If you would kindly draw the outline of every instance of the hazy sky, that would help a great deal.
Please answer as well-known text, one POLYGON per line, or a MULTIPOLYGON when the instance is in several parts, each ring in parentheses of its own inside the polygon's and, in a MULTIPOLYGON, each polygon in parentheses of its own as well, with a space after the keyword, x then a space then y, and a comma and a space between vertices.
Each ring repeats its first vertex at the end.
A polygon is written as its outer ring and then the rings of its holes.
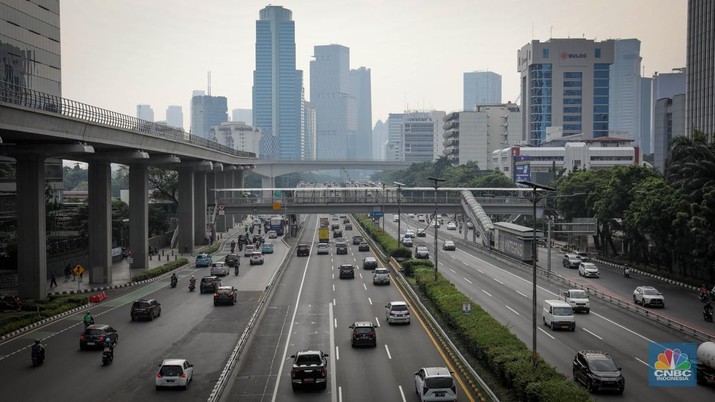
MULTIPOLYGON (((304 73, 305 96, 309 101, 310 63, 314 45, 340 44, 350 48, 351 68, 368 67, 372 72, 373 121, 385 120, 389 112, 401 112, 407 109, 435 109, 450 112, 462 109, 463 72, 489 70, 502 75, 502 101, 514 101, 519 94, 516 51, 533 39, 545 41, 550 38, 583 37, 596 40, 635 38, 641 40, 641 53, 645 76, 685 66, 687 0, 681 0, 353 0, 287 0, 273 4, 292 10, 296 28, 296 64, 304 73)), ((193 89, 207 90, 207 72, 212 71, 212 96, 227 96, 229 110, 237 108, 251 108, 252 76, 255 63, 255 24, 260 10, 270 3, 251 0, 61 0, 63 97, 134 116, 137 104, 151 104, 157 120, 164 120, 167 105, 181 105, 184 113, 184 127, 188 132, 190 121, 190 100, 193 89)))

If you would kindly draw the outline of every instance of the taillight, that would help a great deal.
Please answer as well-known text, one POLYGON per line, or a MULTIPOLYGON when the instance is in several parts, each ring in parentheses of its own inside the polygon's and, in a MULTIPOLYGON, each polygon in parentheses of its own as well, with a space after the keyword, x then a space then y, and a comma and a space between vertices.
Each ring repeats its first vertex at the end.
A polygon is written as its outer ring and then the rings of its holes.
POLYGON ((295 377, 296 373, 296 369, 294 368, 292 368, 291 371, 291 377, 295 377))
POLYGON ((99 336, 98 339, 100 342, 104 340, 105 337, 103 336, 99 336))
POLYGON ((182 378, 186 378, 186 374, 187 373, 183 372, 180 377, 182 378))
POLYGON ((85 336, 83 335, 81 335, 80 338, 80 340, 85 340, 85 336))
POLYGON ((451 387, 450 388, 455 395, 456 395, 456 384, 453 380, 451 387))
POLYGON ((218 292, 214 293, 214 297, 218 297, 220 295, 217 293, 218 292))
POLYGON ((422 395, 426 395, 429 389, 428 389, 425 384, 423 387, 423 390, 422 395))
POLYGON ((162 378, 161 374, 159 373, 157 373, 156 378, 158 378, 158 379, 162 378))
POLYGON ((326 376, 326 371, 325 367, 321 367, 320 370, 321 376, 326 376))

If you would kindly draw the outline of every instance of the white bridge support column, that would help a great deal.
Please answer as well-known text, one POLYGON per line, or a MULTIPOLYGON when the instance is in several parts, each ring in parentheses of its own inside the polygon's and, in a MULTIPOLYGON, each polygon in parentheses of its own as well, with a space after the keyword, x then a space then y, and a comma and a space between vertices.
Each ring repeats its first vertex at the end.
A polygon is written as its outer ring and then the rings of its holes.
POLYGON ((132 258, 133 262, 129 265, 131 269, 148 269, 148 200, 147 165, 142 163, 130 164, 129 175, 129 246, 132 251, 132 258))
POLYGON ((89 163, 88 172, 88 187, 89 211, 88 224, 89 246, 89 266, 85 267, 89 272, 89 282, 95 284, 110 283, 112 279, 112 272, 111 268, 112 224, 111 175, 110 162, 106 160, 93 160, 89 163))
POLYGON ((16 156, 17 210, 17 244, 18 290, 20 298, 47 299, 47 291, 46 238, 45 178, 45 157, 40 155, 28 154, 16 156))

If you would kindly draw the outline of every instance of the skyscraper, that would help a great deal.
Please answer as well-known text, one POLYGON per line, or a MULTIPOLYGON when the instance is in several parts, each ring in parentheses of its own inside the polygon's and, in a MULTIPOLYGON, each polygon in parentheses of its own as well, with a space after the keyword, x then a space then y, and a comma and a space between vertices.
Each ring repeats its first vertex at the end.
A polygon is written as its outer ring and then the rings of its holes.
MULTIPOLYGON (((660 99, 669 98, 673 105, 671 109, 680 110, 677 108, 683 107, 682 113, 683 119, 682 136, 685 132, 685 96, 676 100, 675 95, 686 95, 686 77, 685 68, 677 68, 669 73, 655 73, 652 78, 651 88, 652 92, 650 104, 651 116, 651 146, 648 151, 642 153, 656 153, 655 140, 655 111, 657 103, 660 99)), ((660 150, 668 151, 670 147, 661 145, 660 150)), ((676 129, 676 137, 680 131, 676 129)), ((656 155, 656 166, 658 163, 656 155)))
POLYGON ((523 136, 531 146, 537 146, 546 139, 547 128, 562 128, 563 137, 580 134, 585 139, 607 136, 609 128, 609 84, 610 66, 613 62, 614 45, 612 40, 598 42, 580 39, 551 39, 543 43, 537 40, 533 40, 518 51, 518 69, 521 75, 521 101, 523 136))
POLYGON ((192 96, 191 103, 191 133, 208 139, 211 126, 217 126, 224 122, 228 122, 227 105, 227 98, 222 96, 200 95, 192 96))
POLYGON ((640 74, 641 68, 640 41, 636 39, 620 39, 614 41, 614 57, 610 69, 609 111, 608 112, 609 136, 634 140, 633 146, 641 147, 641 141, 640 135, 641 115, 640 74))
POLYGON ((317 116, 315 108, 310 102, 303 100, 303 122, 304 142, 305 152, 304 159, 309 160, 315 160, 317 156, 317 116))
POLYGON ((463 106, 464 110, 474 110, 476 105, 495 104, 500 104, 502 96, 502 76, 496 73, 488 71, 476 71, 474 72, 465 72, 463 83, 463 106))
POLYGON ((136 117, 139 119, 151 122, 154 122, 154 112, 150 105, 137 105, 137 113, 136 117))
POLYGON ((317 160, 334 159, 356 159, 356 111, 355 98, 349 94, 349 49, 341 44, 314 46, 314 59, 310 63, 310 101, 316 111, 317 125, 317 160))
POLYGON ((373 141, 373 145, 372 152, 374 160, 386 160, 385 153, 387 142, 388 134, 387 125, 382 120, 378 120, 375 124, 372 131, 373 141))
POLYGON ((686 71, 687 75, 686 114, 686 131, 688 136, 692 135, 692 131, 696 129, 709 134, 715 133, 715 22, 715 3, 711 0, 688 0, 687 54, 686 58, 687 62, 686 71))
POLYGON ((442 142, 443 138, 443 119, 447 113, 440 111, 406 111, 403 117, 401 128, 401 142, 403 146, 402 150, 403 160, 409 162, 432 161, 439 157, 436 153, 437 149, 436 142, 442 142))
POLYGON ((405 114, 403 113, 389 113, 387 121, 387 140, 385 148, 385 161, 403 161, 402 144, 402 140, 401 136, 402 132, 402 124, 405 114))
POLYGON ((280 6, 268 6, 259 11, 259 18, 256 22, 256 66, 253 77, 253 95, 252 99, 253 125, 261 129, 263 134, 261 141, 261 157, 267 159, 302 159, 304 154, 301 122, 302 116, 302 71, 296 70, 295 53, 295 26, 291 11, 280 6))
POLYGON ((232 121, 241 121, 249 125, 252 125, 253 116, 252 115, 252 110, 250 109, 242 109, 238 108, 240 109, 233 109, 232 112, 232 121))
POLYGON ((166 113, 166 121, 169 126, 181 129, 183 130, 183 112, 181 106, 168 106, 166 113))
POLYGON ((373 154, 372 116, 371 93, 371 71, 369 68, 361 67, 349 71, 350 89, 351 95, 355 98, 356 110, 356 159, 361 160, 373 160, 373 154))
POLYGON ((641 111, 640 116, 641 120, 640 127, 640 133, 641 155, 649 154, 652 153, 652 126, 651 122, 652 116, 652 106, 653 102, 652 97, 652 78, 648 77, 640 77, 640 88, 641 100, 640 107, 641 111))

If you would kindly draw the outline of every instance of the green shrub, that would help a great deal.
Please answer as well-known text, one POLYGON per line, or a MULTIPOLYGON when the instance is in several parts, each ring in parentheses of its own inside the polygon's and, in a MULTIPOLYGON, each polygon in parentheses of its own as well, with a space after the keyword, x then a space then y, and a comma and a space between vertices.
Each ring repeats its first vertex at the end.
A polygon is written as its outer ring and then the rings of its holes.
POLYGON ((44 319, 73 309, 89 303, 86 295, 58 295, 45 300, 39 300, 29 299, 23 300, 23 312, 3 313, 0 317, 0 336, 9 333, 44 319))
POLYGON ((175 261, 171 261, 161 266, 154 268, 133 276, 132 281, 136 282, 145 280, 150 279, 171 271, 184 265, 188 264, 188 260, 182 257, 175 261))
POLYGON ((432 270, 434 269, 434 265, 431 260, 417 259, 410 259, 401 263, 403 269, 403 273, 408 276, 414 276, 414 271, 420 268, 429 268, 432 270))

